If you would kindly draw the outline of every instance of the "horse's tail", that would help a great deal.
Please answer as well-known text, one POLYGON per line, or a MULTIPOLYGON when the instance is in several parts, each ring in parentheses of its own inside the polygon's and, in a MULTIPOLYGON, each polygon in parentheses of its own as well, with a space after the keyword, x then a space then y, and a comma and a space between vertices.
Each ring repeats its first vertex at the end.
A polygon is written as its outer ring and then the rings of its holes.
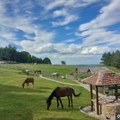
POLYGON ((79 97, 81 94, 82 93, 77 94, 76 95, 74 89, 72 89, 72 92, 75 97, 79 97))

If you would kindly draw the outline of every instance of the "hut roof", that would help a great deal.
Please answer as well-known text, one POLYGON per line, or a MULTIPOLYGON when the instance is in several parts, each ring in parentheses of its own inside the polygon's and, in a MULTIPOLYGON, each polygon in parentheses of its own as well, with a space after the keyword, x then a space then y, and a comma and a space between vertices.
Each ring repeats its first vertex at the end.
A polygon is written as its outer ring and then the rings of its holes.
POLYGON ((89 66, 79 66, 78 68, 77 66, 78 72, 87 72, 89 68, 89 66))
POLYGON ((110 70, 106 67, 89 67, 89 71, 90 69, 91 73, 94 73, 102 71, 106 71, 110 70))
POLYGON ((96 73, 97 72, 105 70, 103 71, 108 70, 110 70, 106 67, 102 67, 90 66, 79 66, 78 68, 78 72, 87 72, 88 70, 92 73, 96 73))
POLYGON ((106 72, 100 71, 102 72, 98 72, 89 77, 84 79, 83 82, 93 85, 98 86, 112 85, 116 85, 120 84, 120 74, 108 72, 106 72))

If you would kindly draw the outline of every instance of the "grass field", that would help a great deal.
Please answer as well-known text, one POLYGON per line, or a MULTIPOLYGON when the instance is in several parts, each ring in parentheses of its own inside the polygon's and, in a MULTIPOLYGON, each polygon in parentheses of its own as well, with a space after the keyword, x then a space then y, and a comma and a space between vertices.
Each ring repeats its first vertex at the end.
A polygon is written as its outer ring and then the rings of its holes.
MULTIPOLYGON (((66 97, 62 98, 64 107, 63 111, 61 108, 56 108, 56 99, 54 98, 52 102, 52 104, 49 111, 47 110, 46 109, 46 100, 47 98, 55 87, 60 86, 70 86, 46 80, 39 77, 34 76, 35 82, 35 87, 30 86, 30 88, 25 88, 23 89, 21 85, 23 81, 23 80, 28 76, 22 73, 22 69, 28 69, 32 71, 36 70, 41 69, 43 73, 48 74, 52 73, 53 72, 59 72, 59 73, 64 75, 73 72, 75 68, 75 66, 61 66, 43 65, 39 65, 19 64, 14 64, 12 65, 1 65, 0 68, 0 120, 96 120, 96 119, 86 115, 85 114, 80 112, 79 109, 80 106, 85 106, 90 105, 90 96, 88 91, 81 87, 77 86, 71 86, 69 87, 73 87, 76 93, 82 92, 81 96, 77 98, 73 97, 74 107, 72 108, 68 108, 68 101, 66 97)), ((76 84, 76 82, 71 80, 65 79, 64 78, 63 82, 67 82, 76 84)))

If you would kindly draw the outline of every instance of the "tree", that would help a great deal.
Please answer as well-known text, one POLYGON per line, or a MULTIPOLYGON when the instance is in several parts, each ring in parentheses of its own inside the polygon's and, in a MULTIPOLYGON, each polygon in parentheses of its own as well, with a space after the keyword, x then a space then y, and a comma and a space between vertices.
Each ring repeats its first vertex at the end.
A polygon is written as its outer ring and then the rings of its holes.
POLYGON ((37 63, 43 63, 43 62, 41 58, 37 58, 37 63))
POLYGON ((32 59, 32 63, 37 63, 37 57, 33 56, 30 58, 32 59))
POLYGON ((17 58, 16 54, 17 54, 16 48, 11 46, 10 44, 7 49, 9 51, 7 51, 9 56, 8 60, 9 58, 9 60, 14 62, 15 60, 16 62, 16 56, 17 58))
POLYGON ((8 47, 2 48, 1 46, 0 51, 0 60, 10 61, 14 62, 23 63, 39 63, 44 64, 42 63, 47 64, 51 64, 51 60, 50 59, 46 57, 46 59, 45 57, 43 61, 41 58, 40 58, 33 56, 31 56, 29 52, 23 51, 20 52, 16 50, 16 48, 11 46, 10 44, 8 47))
POLYGON ((118 49, 116 52, 110 53, 111 52, 105 53, 103 54, 101 59, 103 64, 108 66, 112 66, 120 69, 120 52, 118 49))
POLYGON ((18 53, 18 57, 17 61, 21 63, 30 63, 31 61, 31 56, 28 52, 24 51, 18 53))
POLYGON ((61 63, 62 65, 66 65, 66 62, 65 61, 61 61, 61 63))
POLYGON ((16 61, 16 52, 17 54, 16 48, 9 45, 9 46, 4 48, 0 48, 0 59, 3 60, 12 61, 16 61))
POLYGON ((51 64, 51 62, 49 58, 46 57, 43 59, 43 63, 46 64, 51 64))
POLYGON ((111 63, 112 55, 109 51, 108 53, 104 53, 102 56, 101 60, 103 64, 107 66, 111 66, 111 63))
POLYGON ((113 56, 113 60, 112 58, 113 62, 112 60, 112 65, 117 68, 120 69, 120 51, 117 50, 113 56))

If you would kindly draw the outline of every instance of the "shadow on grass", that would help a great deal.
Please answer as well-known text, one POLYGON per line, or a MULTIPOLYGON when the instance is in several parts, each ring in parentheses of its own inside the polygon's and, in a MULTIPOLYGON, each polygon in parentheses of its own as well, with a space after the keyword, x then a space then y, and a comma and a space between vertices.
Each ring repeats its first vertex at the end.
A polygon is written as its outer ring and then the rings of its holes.
POLYGON ((72 107, 68 108, 70 107, 63 105, 65 106, 63 110, 61 107, 57 108, 57 104, 56 107, 55 105, 53 109, 53 106, 49 111, 55 112, 53 111, 58 112, 71 112, 69 111, 73 112, 74 110, 74 112, 79 110, 79 106, 78 108, 76 107, 70 108, 72 107))
POLYGON ((64 118, 60 117, 62 118, 43 118, 39 120, 73 120, 75 119, 68 118, 64 118))
POLYGON ((14 86, 0 85, 0 120, 33 120, 33 115, 35 111, 39 111, 40 110, 45 109, 45 104, 44 106, 45 101, 45 97, 41 95, 43 94, 40 93, 45 93, 46 91, 39 89, 38 90, 33 88, 34 89, 25 89, 14 86))
POLYGON ((44 87, 37 89, 39 88, 24 88, 15 86, 11 86, 5 85, 0 84, 0 92, 32 92, 45 93, 46 91, 46 89, 49 89, 44 87))
POLYGON ((40 89, 52 89, 49 87, 40 87, 40 89))
POLYGON ((33 120, 33 115, 31 110, 27 109, 22 109, 18 108, 20 109, 0 109, 0 120, 33 120))

